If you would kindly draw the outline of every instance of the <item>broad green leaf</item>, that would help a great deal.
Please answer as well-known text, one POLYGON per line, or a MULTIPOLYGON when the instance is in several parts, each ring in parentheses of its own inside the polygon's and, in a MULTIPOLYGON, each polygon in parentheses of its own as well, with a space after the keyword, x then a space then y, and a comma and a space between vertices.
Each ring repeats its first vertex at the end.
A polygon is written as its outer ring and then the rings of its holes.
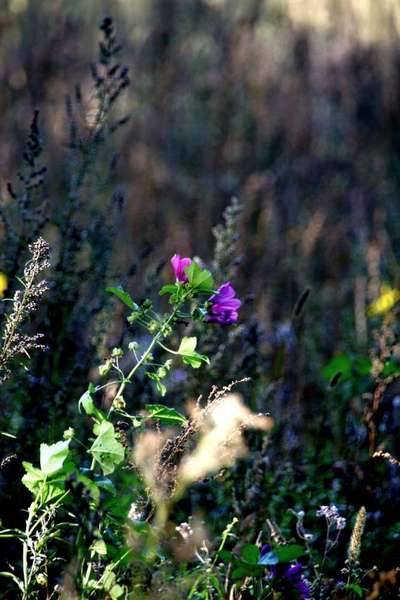
POLYGON ((160 377, 157 373, 147 372, 147 376, 152 380, 155 382, 158 393, 163 397, 165 396, 167 389, 165 385, 161 382, 160 377))
POLYGON ((104 490, 108 492, 112 495, 115 496, 116 494, 116 490, 114 485, 111 479, 97 475, 94 479, 95 479, 95 483, 99 488, 104 490))
POLYGON ((121 598, 125 593, 124 588, 118 584, 115 584, 109 591, 110 596, 112 600, 117 600, 121 598))
POLYGON ((70 440, 64 440, 51 445, 49 445, 42 443, 40 446, 40 466, 41 470, 45 475, 49 476, 54 474, 62 469, 69 452, 69 446, 70 440))
POLYGON ((389 361, 386 361, 383 368, 381 372, 381 376, 386 377, 397 374, 400 372, 400 366, 396 361, 392 360, 387 360, 389 361))
POLYGON ((109 591, 115 584, 116 580, 116 576, 112 569, 114 568, 112 564, 106 567, 100 581, 101 581, 103 589, 107 591, 109 591))
POLYGON ((177 290, 178 286, 175 284, 169 284, 162 286, 162 287, 159 293, 160 296, 167 294, 174 294, 177 290))
POLYGON ((105 420, 103 413, 95 406, 93 398, 90 390, 87 390, 81 397, 78 403, 78 407, 80 411, 83 409, 87 416, 93 416, 96 420, 101 421, 105 420))
POLYGON ((81 397, 78 403, 78 406, 79 410, 83 409, 88 416, 93 415, 94 413, 95 408, 93 400, 91 395, 89 391, 86 391, 81 397))
POLYGON ((54 478, 54 476, 49 479, 46 476, 41 470, 33 466, 31 463, 23 462, 26 473, 22 478, 22 482, 31 492, 36 498, 40 493, 41 501, 43 502, 47 502, 61 495, 64 491, 64 487, 65 477, 54 478))
POLYGON ((241 558, 245 561, 251 564, 257 564, 259 560, 259 556, 260 554, 259 549, 256 545, 250 544, 246 544, 248 545, 245 545, 241 553, 241 558))
POLYGON ((203 362, 209 364, 209 360, 207 356, 199 354, 195 350, 197 343, 197 337, 183 337, 179 347, 177 353, 182 356, 183 362, 195 368, 199 368, 203 362))
POLYGON ((363 375, 369 375, 371 371, 372 364, 371 360, 367 357, 363 356, 359 356, 355 358, 354 363, 354 367, 358 373, 358 374, 363 375))
POLYGON ((248 574, 248 572, 246 568, 242 566, 239 566, 232 571, 232 575, 231 575, 233 580, 241 579, 247 576, 248 574))
POLYGON ((151 405, 146 405, 146 409, 149 413, 148 417, 154 419, 158 419, 167 423, 178 423, 183 426, 187 426, 187 420, 184 416, 174 409, 158 404, 153 404, 151 405))
POLYGON ((30 463, 25 461, 22 463, 26 472, 22 479, 22 483, 34 494, 36 494, 38 490, 40 485, 45 479, 45 477, 41 470, 35 467, 30 463))
POLYGON ((124 458, 125 452, 124 448, 117 438, 113 425, 107 421, 103 421, 99 425, 98 423, 94 429, 97 436, 89 450, 102 469, 104 475, 111 474, 114 470, 116 465, 120 464, 124 458))
POLYGON ((92 544, 90 549, 100 555, 103 556, 107 555, 107 548, 105 543, 103 539, 98 539, 100 540, 97 540, 92 544))
POLYGON ((274 548, 274 552, 278 558, 280 562, 289 562, 295 560, 304 554, 304 550, 303 546, 296 544, 290 544, 292 545, 278 546, 274 548))
POLYGON ((342 380, 347 379, 351 376, 352 362, 349 356, 342 354, 334 357, 330 360, 328 364, 323 367, 322 372, 323 377, 328 380, 332 379, 336 374, 340 372, 342 376, 342 380))
POLYGON ((226 563, 232 562, 232 560, 234 560, 233 552, 223 549, 218 552, 218 557, 223 561, 226 563))
POLYGON ((135 311, 139 310, 139 306, 134 302, 128 293, 124 291, 122 287, 107 287, 106 292, 113 294, 119 298, 122 302, 132 310, 135 311))
POLYGON ((350 591, 357 595, 358 597, 363 598, 364 596, 364 591, 362 587, 355 583, 350 583, 345 586, 346 591, 350 591))
POLYGON ((190 285, 197 290, 203 292, 212 292, 214 287, 212 275, 209 270, 203 269, 193 260, 192 263, 185 270, 190 285))

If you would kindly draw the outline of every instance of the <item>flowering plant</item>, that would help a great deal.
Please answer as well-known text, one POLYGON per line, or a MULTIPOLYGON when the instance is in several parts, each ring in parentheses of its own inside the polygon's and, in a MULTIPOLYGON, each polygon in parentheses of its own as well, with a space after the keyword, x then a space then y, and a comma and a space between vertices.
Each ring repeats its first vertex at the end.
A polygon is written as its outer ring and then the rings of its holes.
MULTIPOLYGON (((146 451, 150 438, 145 438, 148 427, 175 426, 192 435, 205 426, 207 420, 199 415, 190 423, 186 417, 174 409, 161 404, 146 404, 145 408, 132 414, 127 407, 132 396, 128 392, 139 372, 153 382, 158 393, 163 397, 167 391, 166 383, 177 360, 195 369, 209 363, 208 356, 197 352, 197 337, 183 336, 175 349, 169 342, 182 320, 215 321, 221 324, 233 324, 237 319, 240 303, 230 282, 223 284, 216 290, 212 274, 192 259, 175 254, 170 260, 176 282, 161 287, 160 296, 169 295, 170 312, 164 314, 157 312, 149 299, 137 304, 122 287, 110 287, 106 290, 119 299, 130 310, 127 320, 130 327, 143 327, 150 336, 147 345, 132 340, 126 349, 116 347, 98 369, 100 381, 91 382, 79 401, 79 409, 92 423, 92 432, 88 443, 79 439, 77 431, 71 427, 64 432, 64 438, 51 445, 42 444, 40 448, 40 466, 24 461, 25 474, 21 480, 33 497, 28 513, 25 532, 1 531, 0 537, 16 535, 23 547, 22 576, 9 572, 1 574, 15 581, 24 598, 32 597, 36 586, 46 587, 48 579, 47 563, 43 557, 50 555, 49 546, 53 538, 61 536, 64 530, 73 528, 75 502, 80 498, 79 531, 85 530, 84 521, 88 521, 86 533, 76 540, 75 555, 81 567, 76 579, 85 598, 106 594, 114 600, 125 594, 124 588, 117 581, 118 566, 130 551, 126 551, 124 525, 127 516, 136 519, 141 513, 137 499, 147 495, 146 487, 153 489, 147 501, 155 504, 158 528, 166 522, 170 504, 174 501, 173 487, 178 487, 180 496, 193 479, 182 467, 181 484, 172 484, 170 476, 161 473, 167 469, 161 459, 166 449, 159 448, 160 455, 157 460, 151 443, 151 469, 147 465, 146 451), (128 468, 131 443, 126 434, 130 429, 140 443, 133 455, 143 479, 135 475, 130 505, 121 511, 118 490, 122 469, 128 468), (95 568, 96 561, 108 554, 115 557, 107 563, 100 577, 95 568), (95 515, 103 515, 93 529, 89 522, 95 515), (111 539, 108 532, 111 524, 115 532, 111 539), (62 524, 57 519, 58 513, 65 515, 62 524), (158 460, 159 464, 157 475, 153 472, 158 460), (32 537, 41 528, 40 538, 32 537)), ((237 423, 224 435, 235 440, 242 453, 241 430, 248 425, 257 426, 250 412, 237 404, 237 423)), ((223 464, 230 464, 238 453, 234 448, 225 451, 223 464)), ((157 433, 152 442, 161 445, 163 437, 157 433)), ((215 404, 221 404, 223 397, 217 397, 215 404)), ((265 421, 259 425, 265 429, 265 421)))

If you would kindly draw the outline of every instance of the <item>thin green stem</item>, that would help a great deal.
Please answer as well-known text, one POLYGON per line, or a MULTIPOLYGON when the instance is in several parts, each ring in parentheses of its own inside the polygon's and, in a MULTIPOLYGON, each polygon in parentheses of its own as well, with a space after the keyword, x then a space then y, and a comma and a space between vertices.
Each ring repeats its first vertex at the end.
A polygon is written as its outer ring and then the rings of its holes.
MULTIPOLYGON (((159 330, 152 340, 147 348, 128 374, 122 381, 116 393, 115 398, 116 398, 122 395, 127 384, 131 383, 132 378, 138 369, 143 365, 156 344, 160 345, 165 349, 167 348, 159 341, 163 336, 166 329, 176 316, 185 300, 188 294, 184 294, 180 300, 179 304, 176 305, 173 311, 162 325, 161 325, 159 330)), ((110 414, 112 410, 112 404, 109 413, 110 414)), ((170 353, 172 350, 167 349, 170 353)))

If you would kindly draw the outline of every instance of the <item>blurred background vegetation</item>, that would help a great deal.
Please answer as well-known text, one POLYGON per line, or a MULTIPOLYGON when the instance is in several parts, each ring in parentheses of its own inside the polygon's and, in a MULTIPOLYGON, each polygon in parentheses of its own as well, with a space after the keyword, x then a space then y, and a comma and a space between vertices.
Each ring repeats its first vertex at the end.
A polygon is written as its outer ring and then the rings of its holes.
MULTIPOLYGON (((188 383, 192 395, 250 371, 256 382, 248 393, 255 408, 271 412, 278 425, 274 444, 260 453, 255 469, 264 468, 263 457, 268 456, 270 470, 262 494, 249 500, 246 490, 227 488, 249 515, 261 510, 282 521, 286 507, 316 506, 325 500, 341 498, 356 510, 361 503, 376 511, 376 527, 387 527, 394 545, 400 533, 393 514, 400 483, 388 465, 370 465, 367 430, 362 421, 367 395, 374 388, 360 368, 350 382, 345 376, 339 388, 330 390, 322 368, 336 355, 366 360, 374 346, 377 320, 367 317, 367 307, 379 296, 382 282, 397 287, 400 232, 400 3, 396 0, 63 0, 1 0, 0 5, 0 158, 2 271, 12 280, 26 257, 22 250, 18 261, 15 256, 38 230, 53 248, 53 289, 38 321, 38 330, 45 331, 49 352, 35 359, 31 374, 2 388, 2 414, 2 428, 24 436, 24 446, 14 450, 23 459, 46 433, 49 442, 59 436, 94 370, 109 349, 121 341, 124 314, 106 301, 105 285, 123 283, 135 298, 142 299, 158 278, 165 280, 170 276, 165 263, 174 252, 213 261, 213 230, 234 196, 243 207, 231 240, 235 245, 235 288, 247 302, 242 313, 243 326, 214 349, 217 360, 208 371, 188 383), (117 117, 124 120, 102 147, 82 185, 71 186, 68 176, 86 157, 74 154, 72 129, 78 127, 83 139, 93 124, 91 63, 97 59, 100 19, 112 14, 122 46, 121 61, 129 67, 131 82, 118 99, 117 117), (34 109, 39 109, 41 164, 48 166, 27 222, 19 213, 7 182, 17 182, 34 109), (292 319, 297 300, 306 289, 311 289, 302 316, 292 319), (75 123, 71 116, 71 98, 85 109, 75 123), (9 220, 14 221, 18 236, 10 239, 9 220), (287 492, 270 500, 276 486, 287 492), (392 516, 383 513, 384 508, 392 507, 392 516)), ((376 424, 395 455, 400 452, 392 430, 400 420, 394 391, 386 398, 388 413, 376 424)), ((2 502, 11 502, 6 486, 21 470, 18 462, 3 472, 2 502)), ((388 540, 387 560, 394 555, 394 548, 388 540)), ((177 383, 177 399, 185 396, 177 383)))

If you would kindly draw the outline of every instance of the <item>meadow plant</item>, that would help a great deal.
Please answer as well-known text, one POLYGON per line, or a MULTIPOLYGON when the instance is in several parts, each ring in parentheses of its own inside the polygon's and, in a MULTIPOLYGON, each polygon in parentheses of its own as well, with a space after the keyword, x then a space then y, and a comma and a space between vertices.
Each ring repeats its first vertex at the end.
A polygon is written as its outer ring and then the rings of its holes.
MULTIPOLYGON (((7 571, 2 574, 16 583, 24 599, 34 596, 41 587, 53 595, 60 586, 49 581, 49 570, 59 561, 57 545, 67 536, 71 549, 71 571, 67 568, 68 585, 80 590, 83 597, 96 597, 100 594, 109 594, 113 599, 124 596, 128 587, 118 581, 121 568, 133 551, 126 543, 126 522, 147 524, 156 523, 152 529, 141 532, 153 549, 148 551, 151 555, 162 540, 173 506, 191 484, 229 465, 246 452, 241 433, 247 428, 270 429, 269 419, 262 415, 255 415, 243 405, 239 397, 230 393, 233 384, 221 390, 214 389, 203 407, 200 399, 187 418, 174 409, 160 404, 147 405, 135 415, 129 412, 124 396, 126 388, 134 384, 135 375, 141 370, 153 383, 161 396, 165 395, 167 381, 177 361, 195 369, 208 362, 208 358, 197 351, 197 338, 183 336, 178 347, 174 349, 167 345, 173 331, 182 319, 199 320, 224 327, 237 320, 240 303, 231 284, 224 283, 216 289, 211 272, 200 267, 196 261, 176 255, 170 260, 176 282, 162 286, 159 295, 169 297, 170 311, 164 314, 157 313, 148 299, 138 304, 120 286, 106 289, 129 308, 128 323, 141 326, 150 334, 146 346, 131 341, 127 349, 114 348, 106 362, 99 367, 100 379, 108 379, 107 383, 91 384, 79 401, 79 410, 92 421, 92 433, 88 440, 79 439, 73 427, 65 430, 63 439, 50 445, 40 444, 40 468, 28 462, 23 463, 25 471, 22 482, 33 495, 24 530, 2 530, 0 536, 7 538, 14 536, 22 543, 22 573, 7 571), (125 469, 132 472, 132 495, 118 489, 125 469), (96 397, 108 397, 106 412, 97 406, 96 397), (153 351, 160 347, 166 358, 161 362, 155 362, 153 351), (124 493, 128 502, 124 514, 118 501, 119 493, 124 493), (161 431, 160 425, 181 428, 181 433, 161 431), (141 522, 142 512, 135 508, 140 504, 144 505, 147 518, 141 522), (127 356, 132 365, 124 370, 120 361, 127 356), (217 320, 208 318, 213 315, 219 297, 217 320), (79 498, 80 510, 74 515, 74 504, 79 498), (133 445, 126 432, 131 429, 133 433, 133 445), (121 418, 126 426, 121 429, 121 418), (115 530, 110 538, 110 527, 115 530)), ((42 252, 33 267, 28 265, 26 273, 36 275, 45 264, 42 252)), ((184 530, 189 538, 190 527, 184 530)))

